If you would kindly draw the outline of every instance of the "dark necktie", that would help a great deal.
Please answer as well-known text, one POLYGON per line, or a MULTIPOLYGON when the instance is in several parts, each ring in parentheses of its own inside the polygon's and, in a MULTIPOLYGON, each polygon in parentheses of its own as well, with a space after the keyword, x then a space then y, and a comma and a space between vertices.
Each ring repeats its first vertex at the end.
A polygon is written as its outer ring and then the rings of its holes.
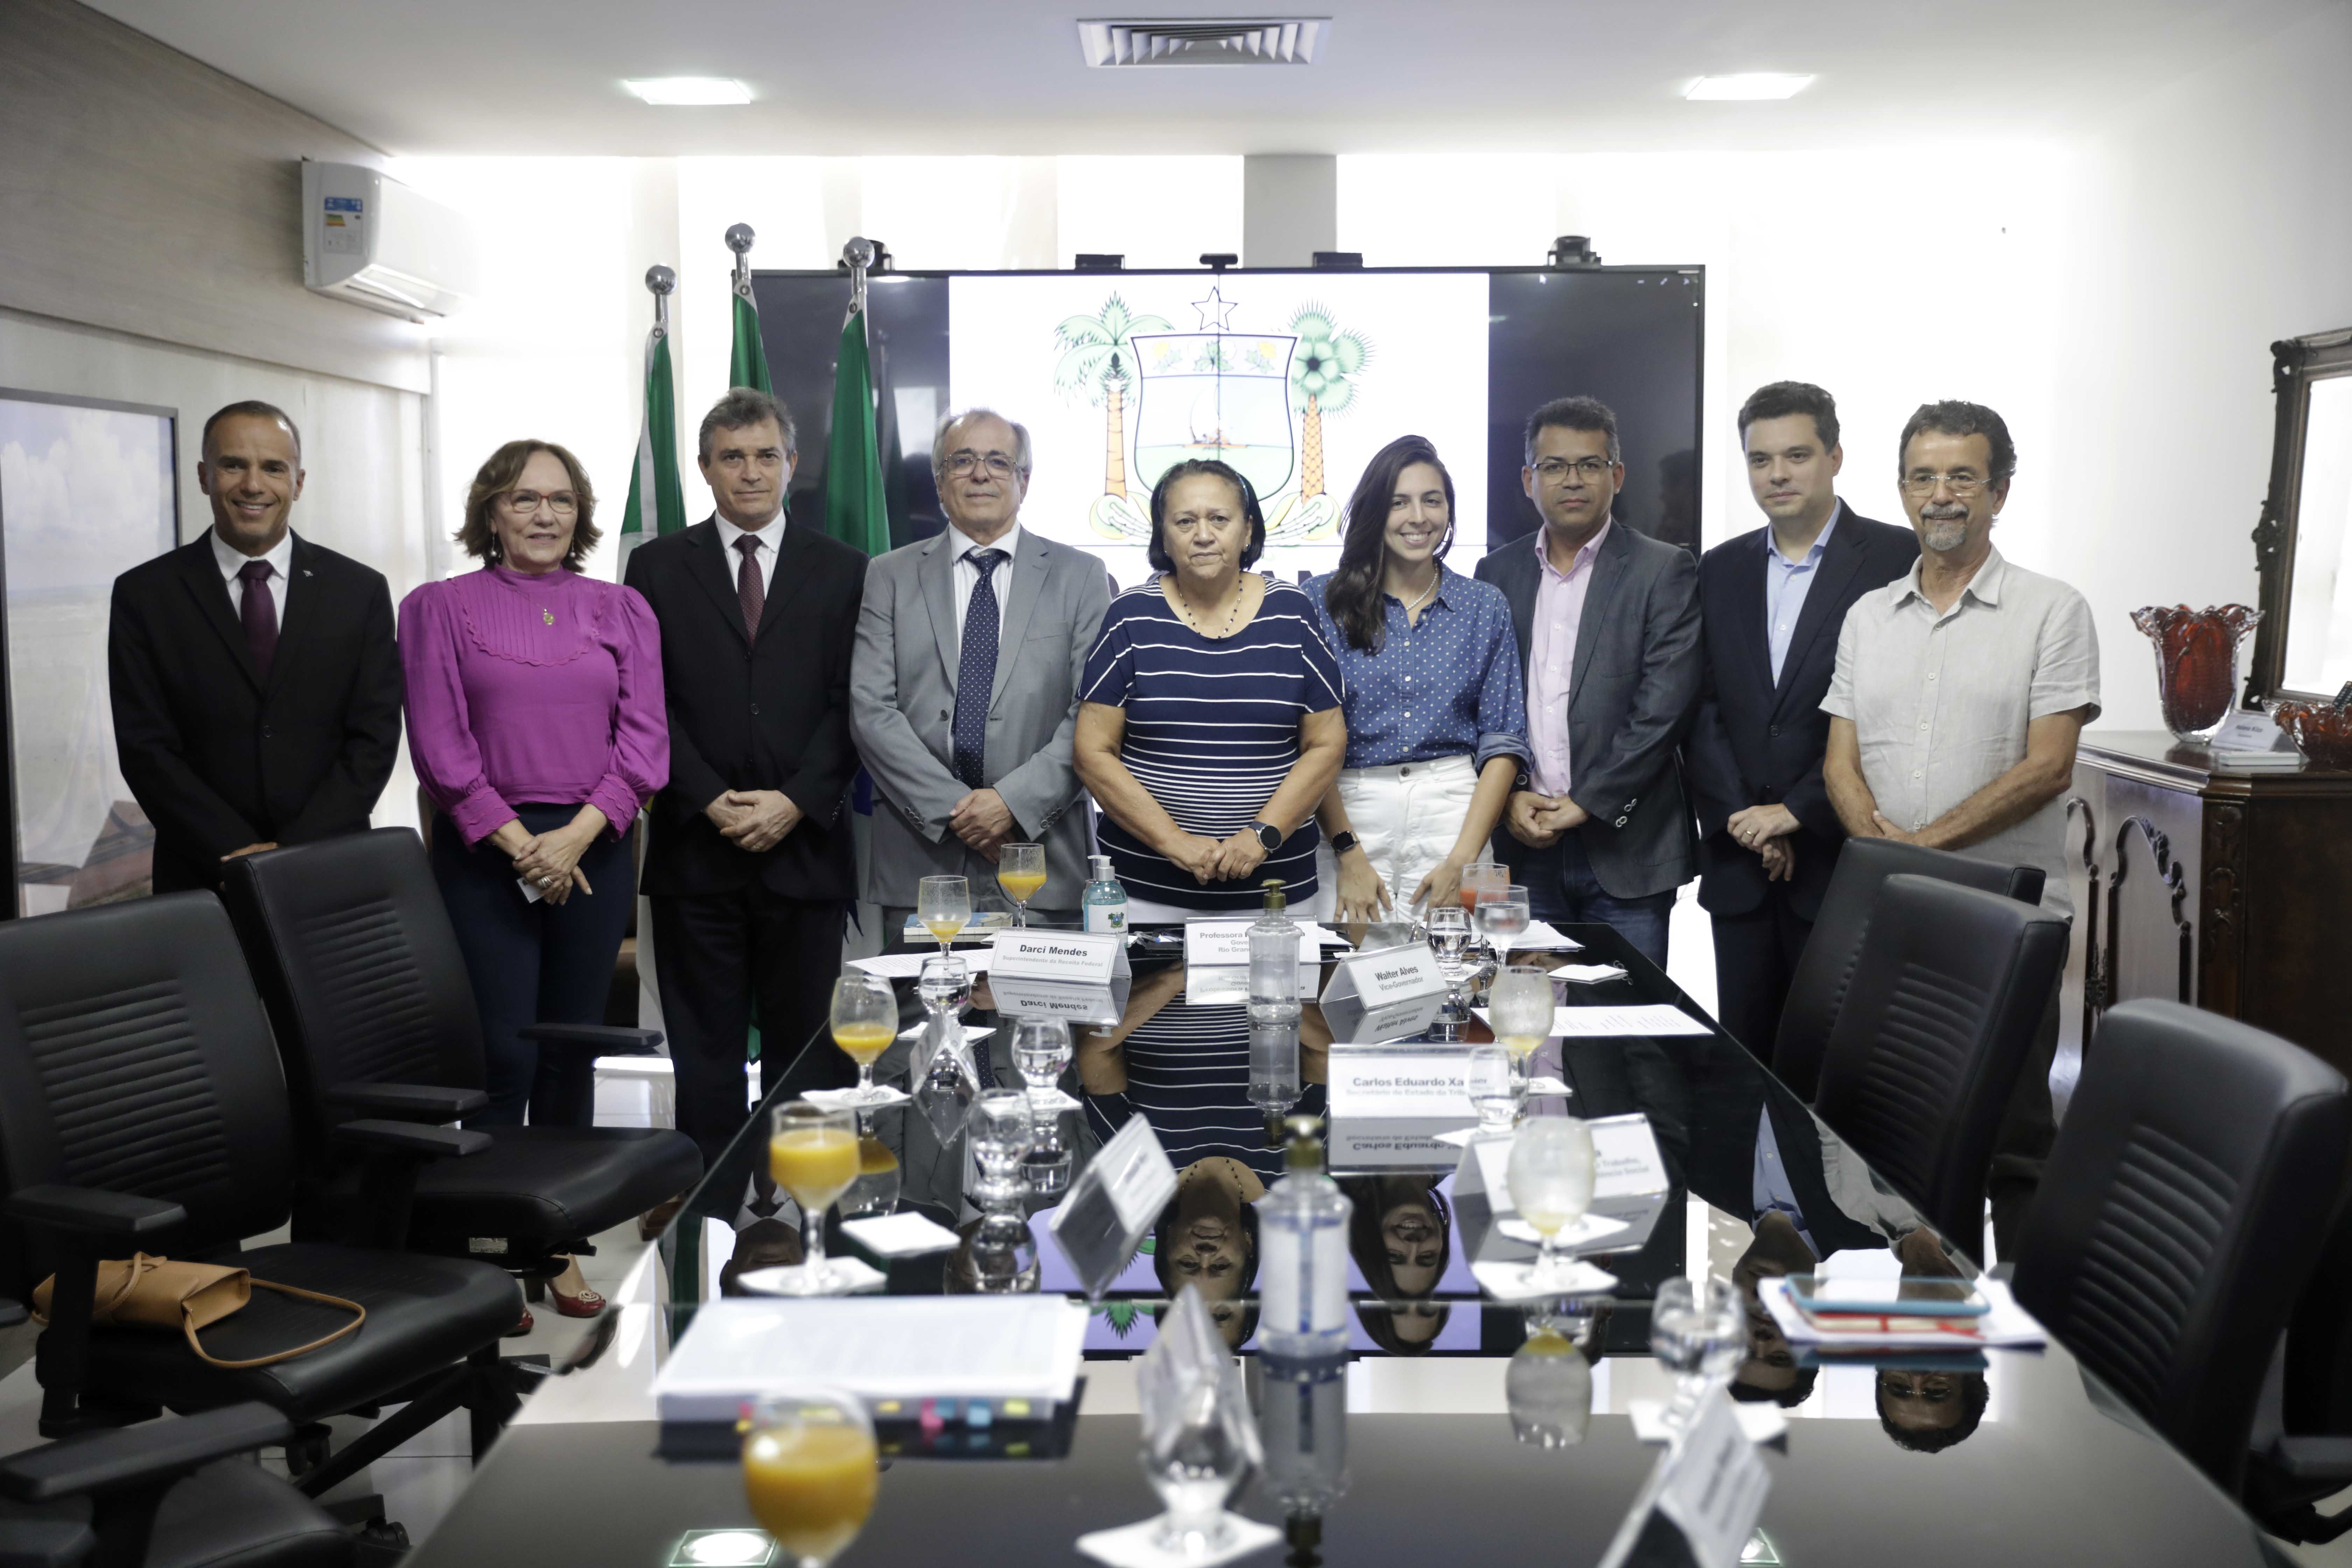
POLYGON ((971 552, 967 558, 979 575, 968 604, 962 632, 952 738, 956 773, 971 789, 982 788, 985 726, 998 657, 999 605, 992 582, 992 571, 1008 557, 1003 550, 983 549, 971 552))
POLYGON ((257 560, 246 562, 237 574, 243 584, 240 617, 248 646, 261 679, 266 683, 269 677, 278 637, 278 617, 268 583, 274 572, 268 562, 257 560))
POLYGON ((739 601, 748 637, 756 642, 764 609, 764 585, 756 555, 760 542, 756 536, 746 533, 736 539, 735 545, 741 557, 737 584, 739 601))

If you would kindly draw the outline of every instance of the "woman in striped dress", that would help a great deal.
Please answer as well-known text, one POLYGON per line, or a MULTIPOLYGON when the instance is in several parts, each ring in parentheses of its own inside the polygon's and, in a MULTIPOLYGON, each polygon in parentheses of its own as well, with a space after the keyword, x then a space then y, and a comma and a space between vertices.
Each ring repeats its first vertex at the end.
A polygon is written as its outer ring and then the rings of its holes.
POLYGON ((1075 768, 1104 815, 1100 840, 1129 897, 1129 923, 1180 921, 1190 913, 1256 910, 1265 879, 1284 879, 1292 908, 1309 909, 1316 890, 1317 807, 1337 775, 1347 746, 1340 676, 1303 592, 1246 570, 1263 552, 1266 526, 1248 480, 1223 462, 1193 459, 1173 466, 1152 490, 1150 562, 1162 574, 1115 598, 1085 664, 1074 741, 1075 768))

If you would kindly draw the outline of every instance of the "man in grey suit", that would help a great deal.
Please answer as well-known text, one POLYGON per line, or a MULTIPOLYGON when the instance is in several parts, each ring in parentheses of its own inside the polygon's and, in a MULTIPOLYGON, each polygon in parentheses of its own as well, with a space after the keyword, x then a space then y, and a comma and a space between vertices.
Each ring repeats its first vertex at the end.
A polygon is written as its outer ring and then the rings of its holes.
POLYGON ((949 529, 873 560, 867 574, 851 672, 853 734, 877 793, 863 898, 884 907, 887 931, 899 931, 924 876, 965 874, 978 886, 992 882, 999 847, 1009 841, 1045 846, 1047 879, 1032 909, 1075 915, 1087 878, 1091 829, 1071 755, 1079 675, 1108 604, 1108 579, 1096 556, 1022 530, 1018 517, 1032 470, 1028 430, 987 409, 970 409, 943 420, 933 441, 932 466, 949 529))
POLYGON ((1528 687, 1531 764, 1519 779, 1493 846, 1528 893, 1538 920, 1608 922, 1662 968, 1666 962, 1668 921, 1676 889, 1695 875, 1696 834, 1680 772, 1678 747, 1697 705, 1703 665, 1696 563, 1689 552, 1612 522, 1612 505, 1625 475, 1613 413, 1595 399, 1571 396, 1538 407, 1527 423, 1523 487, 1544 521, 1530 542, 1513 542, 1484 556, 1475 574, 1502 589, 1510 604, 1528 687))

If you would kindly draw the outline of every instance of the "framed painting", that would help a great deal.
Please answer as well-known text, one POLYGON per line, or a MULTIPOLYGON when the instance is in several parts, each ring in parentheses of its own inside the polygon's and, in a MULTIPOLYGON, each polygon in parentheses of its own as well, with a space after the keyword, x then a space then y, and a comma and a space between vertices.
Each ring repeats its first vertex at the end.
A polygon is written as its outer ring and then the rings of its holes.
POLYGON ((6 812, 12 897, 4 915, 35 915, 147 895, 152 889, 153 831, 121 777, 113 732, 108 681, 107 639, 112 580, 130 567, 177 543, 176 409, 0 389, 0 605, 5 605, 5 773, 0 774, 0 801, 6 812))

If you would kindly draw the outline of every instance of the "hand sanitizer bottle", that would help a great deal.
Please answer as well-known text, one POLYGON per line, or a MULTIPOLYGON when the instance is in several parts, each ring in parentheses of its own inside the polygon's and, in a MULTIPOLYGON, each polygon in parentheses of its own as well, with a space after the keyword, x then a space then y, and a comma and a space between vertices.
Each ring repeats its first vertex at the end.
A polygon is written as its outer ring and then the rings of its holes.
POLYGON ((1343 1354, 1347 1346, 1346 1239, 1352 1205, 1324 1170, 1319 1120, 1296 1116, 1288 1121, 1287 1173, 1257 1205, 1262 1253, 1260 1342, 1269 1354, 1299 1361, 1343 1354))
POLYGON ((1103 855, 1090 856, 1091 879, 1082 893, 1083 931, 1089 932, 1121 934, 1126 933, 1129 899, 1126 890, 1114 876, 1109 857, 1103 855))
POLYGON ((1267 1147, 1280 1147, 1280 1118, 1300 1096, 1298 971, 1301 931, 1286 916, 1284 885, 1278 879, 1265 882, 1265 914, 1249 929, 1248 1014, 1250 1035, 1250 1079, 1248 1097, 1266 1119, 1267 1147))

